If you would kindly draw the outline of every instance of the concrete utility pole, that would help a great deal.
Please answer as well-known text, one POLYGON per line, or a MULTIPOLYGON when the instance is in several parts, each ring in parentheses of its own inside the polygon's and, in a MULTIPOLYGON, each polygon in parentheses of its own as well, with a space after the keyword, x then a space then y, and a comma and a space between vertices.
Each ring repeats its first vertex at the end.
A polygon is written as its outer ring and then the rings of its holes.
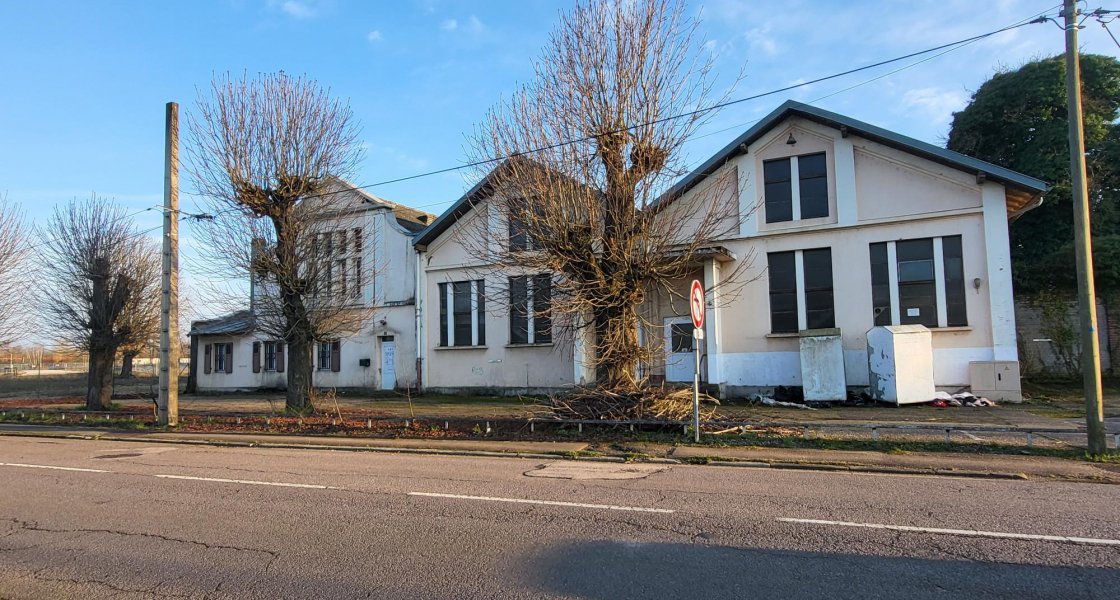
POLYGON ((170 102, 166 104, 164 217, 163 228, 160 357, 158 419, 160 425, 177 425, 178 415, 179 357, 178 315, 178 221, 179 213, 178 180, 178 103, 170 102))
POLYGON ((1064 13, 1066 40, 1066 81, 1068 101, 1068 119, 1072 193, 1081 333, 1081 362, 1086 408, 1088 449, 1091 454, 1102 454, 1106 452, 1106 440, 1103 425, 1103 411, 1099 345, 1097 325, 1096 300, 1092 256, 1082 111, 1078 40, 1078 13, 1075 0, 1064 0, 1064 13))

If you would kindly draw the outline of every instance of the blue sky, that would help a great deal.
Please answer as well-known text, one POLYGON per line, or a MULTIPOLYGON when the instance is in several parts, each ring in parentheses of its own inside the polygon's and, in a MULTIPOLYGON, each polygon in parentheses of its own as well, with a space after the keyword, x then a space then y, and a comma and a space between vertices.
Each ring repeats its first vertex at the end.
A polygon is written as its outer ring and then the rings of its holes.
MULTIPOLYGON (((31 219, 41 222, 56 204, 97 191, 136 211, 161 202, 163 103, 177 100, 186 112, 214 73, 277 71, 309 75, 349 101, 361 126, 367 154, 354 180, 363 184, 456 165, 465 159, 464 137, 497 100, 531 75, 531 64, 567 1, 198 0, 186 3, 135 1, 0 1, 0 74, 0 193, 23 205, 31 219)), ((686 3, 689 11, 702 17, 699 34, 714 53, 721 82, 729 85, 742 67, 745 76, 731 96, 745 96, 997 29, 1044 11, 1057 12, 1057 0, 710 0, 686 3)), ((997 70, 1063 51, 1063 32, 1052 24, 1040 24, 1009 31, 881 79, 820 100, 814 104, 933 143, 943 144, 953 110, 964 108, 971 92, 997 70)), ((912 62, 906 62, 746 103, 719 112, 687 148, 689 163, 698 164, 788 97, 810 102, 912 62)), ((450 173, 372 189, 376 195, 438 213, 470 186, 469 174, 450 173)), ((1082 33, 1083 51, 1117 56, 1119 49, 1092 20, 1082 33)), ((159 224, 159 215, 153 211, 137 217, 142 228, 159 224)), ((184 209, 193 207, 189 181, 184 178, 184 209)), ((189 225, 183 235, 189 247, 189 225)))

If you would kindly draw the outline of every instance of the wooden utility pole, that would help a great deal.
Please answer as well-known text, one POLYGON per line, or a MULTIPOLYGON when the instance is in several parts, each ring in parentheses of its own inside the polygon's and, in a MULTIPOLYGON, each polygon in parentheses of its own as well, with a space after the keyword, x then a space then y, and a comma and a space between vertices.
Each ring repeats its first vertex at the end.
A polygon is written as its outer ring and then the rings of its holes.
POLYGON ((163 224, 160 359, 158 413, 159 425, 176 425, 178 418, 179 364, 178 305, 178 221, 179 213, 178 180, 178 103, 170 102, 166 104, 164 196, 163 224))
POLYGON ((1086 407, 1088 449, 1091 454, 1102 454, 1106 452, 1106 440, 1103 425, 1103 411, 1099 340, 1097 326, 1096 299, 1093 268, 1082 113, 1078 39, 1078 13, 1075 0, 1064 0, 1064 13, 1066 40, 1066 84, 1067 88, 1069 143, 1071 162, 1071 178, 1074 219, 1076 262, 1081 333, 1081 364, 1086 407))

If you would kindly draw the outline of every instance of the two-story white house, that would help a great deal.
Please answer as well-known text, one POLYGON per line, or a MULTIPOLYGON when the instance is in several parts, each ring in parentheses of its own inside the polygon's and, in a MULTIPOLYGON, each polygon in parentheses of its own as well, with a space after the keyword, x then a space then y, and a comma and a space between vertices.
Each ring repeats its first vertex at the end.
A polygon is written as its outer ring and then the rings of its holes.
MULTIPOLYGON (((316 387, 390 390, 417 387, 416 305, 415 300, 416 262, 412 242, 415 235, 429 224, 433 215, 381 199, 343 180, 333 180, 326 190, 340 216, 317 223, 315 243, 321 267, 328 273, 326 293, 344 297, 362 317, 352 330, 315 343, 313 383, 316 387)), ((194 322, 190 331, 193 389, 202 392, 285 388, 286 384, 287 353, 283 341, 261 331, 259 309, 254 307, 261 295, 269 292, 260 285, 250 285, 250 308, 213 320, 194 322)))
MULTIPOLYGON (((716 195, 733 193, 730 218, 739 226, 712 241, 718 246, 698 259, 694 273, 670 294, 655 294, 642 308, 646 321, 661 327, 640 337, 663 348, 664 359, 642 367, 652 380, 690 381, 692 341, 685 296, 692 277, 705 283, 708 305, 703 351, 704 378, 725 396, 738 396, 759 389, 803 384, 799 336, 805 330, 838 329, 842 341, 844 379, 851 388, 870 384, 866 333, 875 326, 918 324, 930 329, 935 385, 945 388, 969 387, 972 361, 1017 361, 1008 222, 1039 204, 1048 186, 1042 181, 834 113, 793 101, 786 102, 701 165, 658 200, 659 214, 689 227, 688 214, 706 211, 716 195), (731 272, 746 283, 727 281, 731 272)), ((487 199, 502 193, 498 171, 470 190, 414 240, 418 253, 418 329, 423 387, 431 389, 531 391, 566 387, 586 378, 579 341, 560 339, 563 329, 543 339, 529 336, 523 307, 538 283, 517 274, 498 275, 486 269, 487 258, 467 239, 470 222, 491 221, 481 229, 500 232, 507 228, 487 206, 487 199)))

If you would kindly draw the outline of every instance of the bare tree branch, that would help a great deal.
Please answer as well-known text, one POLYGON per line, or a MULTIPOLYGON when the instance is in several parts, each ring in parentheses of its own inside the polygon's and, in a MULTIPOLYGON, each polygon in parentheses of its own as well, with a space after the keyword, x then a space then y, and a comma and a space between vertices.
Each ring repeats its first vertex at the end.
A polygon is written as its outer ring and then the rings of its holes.
POLYGON ((12 343, 23 329, 20 317, 24 316, 25 292, 27 288, 28 228, 21 211, 18 206, 10 202, 6 195, 0 198, 0 346, 12 343))
POLYGON ((279 73, 233 79, 227 75, 214 80, 210 95, 201 95, 189 123, 193 140, 188 150, 188 168, 200 194, 206 197, 214 217, 197 228, 206 275, 252 281, 254 292, 251 300, 256 329, 288 343, 287 408, 293 412, 309 411, 313 343, 360 329, 370 315, 357 290, 374 265, 361 265, 361 249, 371 242, 362 224, 362 198, 356 194, 322 194, 341 185, 339 178, 350 175, 360 157, 356 125, 350 108, 312 80, 279 73))
POLYGON ((155 245, 150 239, 138 236, 131 220, 127 218, 124 209, 96 196, 84 202, 73 201, 56 209, 46 225, 39 230, 41 251, 39 257, 42 287, 39 293, 40 310, 47 325, 66 343, 89 354, 89 376, 87 408, 104 410, 110 406, 113 384, 113 364, 118 349, 142 344, 152 336, 159 319, 160 260, 155 245))
MULTIPOLYGON (((695 43, 696 21, 684 17, 682 4, 659 0, 610 1, 582 0, 564 16, 535 65, 535 78, 490 112, 472 139, 477 160, 513 155, 492 174, 495 192, 488 206, 498 217, 475 219, 477 229, 463 236, 494 273, 550 273, 554 276, 551 307, 554 327, 567 327, 592 339, 597 383, 620 390, 641 386, 637 365, 658 352, 659 335, 647 335, 648 345, 639 344, 638 328, 657 329, 663 325, 646 321, 639 309, 656 289, 675 295, 681 279, 702 268, 705 252, 721 237, 739 234, 738 177, 733 168, 704 184, 693 203, 676 203, 663 210, 657 201, 686 170, 681 147, 708 116, 711 60, 695 43), (504 231, 493 231, 493 222, 513 223, 517 234, 530 241, 528 249, 507 244, 504 231), (556 144, 562 140, 584 140, 569 144, 556 144)), ((725 277, 733 282, 745 261, 725 277)))

